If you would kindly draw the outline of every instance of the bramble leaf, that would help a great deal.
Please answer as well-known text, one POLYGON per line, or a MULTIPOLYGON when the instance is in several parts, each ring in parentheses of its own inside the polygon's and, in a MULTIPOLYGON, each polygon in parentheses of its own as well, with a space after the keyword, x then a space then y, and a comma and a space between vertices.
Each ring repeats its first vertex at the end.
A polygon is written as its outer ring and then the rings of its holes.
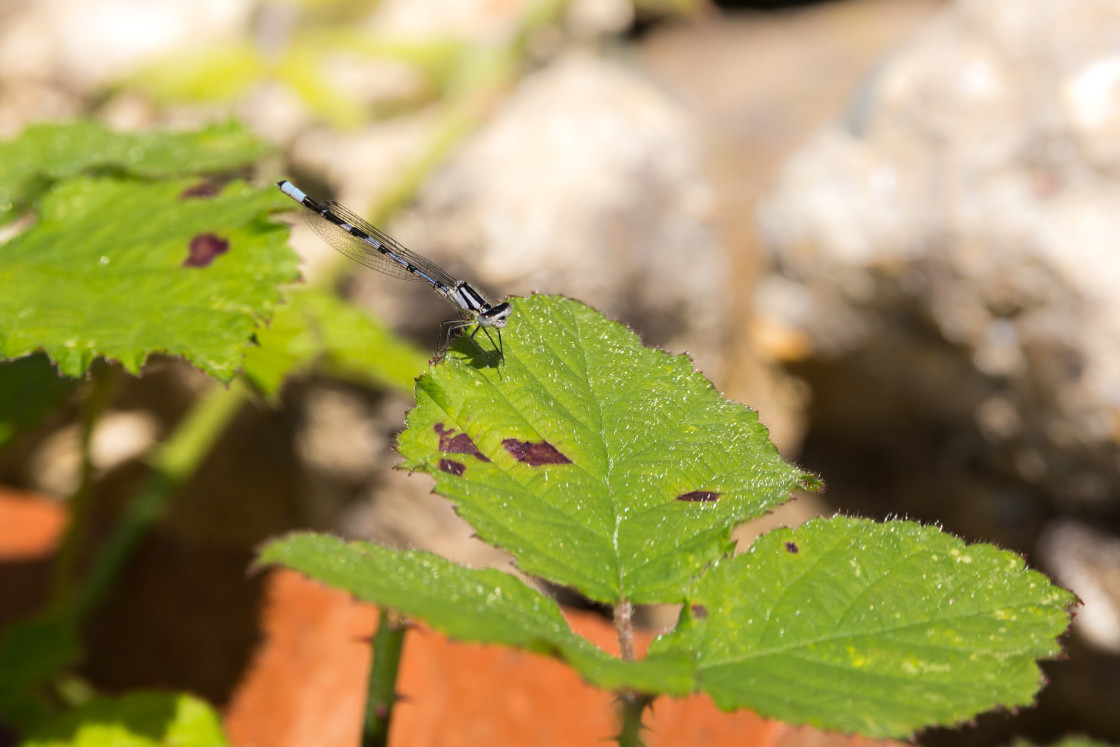
POLYGON ((695 687, 689 656, 673 652, 639 661, 622 661, 608 655, 570 630, 556 603, 514 576, 492 569, 469 569, 428 552, 391 550, 372 543, 347 541, 325 535, 302 533, 271 541, 260 552, 259 563, 283 565, 336 588, 345 589, 361 600, 376 603, 420 619, 457 640, 502 644, 567 660, 591 683, 607 689, 629 688, 682 695, 695 687))
POLYGON ((12 726, 26 726, 48 718, 53 711, 53 703, 43 696, 38 687, 65 667, 76 663, 81 655, 81 648, 72 624, 61 618, 44 613, 12 622, 0 631, 0 723, 12 726))
POLYGON ((1056 639, 1069 626, 1073 595, 1051 584, 1045 576, 1025 568, 1022 557, 986 544, 968 544, 935 528, 904 521, 877 522, 839 517, 767 533, 742 555, 721 561, 692 585, 678 630, 653 642, 650 653, 695 652, 699 685, 722 709, 749 708, 764 716, 826 729, 875 736, 905 736, 924 726, 956 724, 995 707, 1013 708, 1030 704, 1043 681, 1035 660, 1061 652, 1056 639))
MULTIPOLYGON (((122 133, 114 132, 95 122, 80 121, 66 124, 41 124, 30 127, 14 139, 0 143, 0 226, 22 214, 56 182, 84 174, 112 174, 151 178, 172 178, 204 173, 227 172, 253 163, 269 148, 241 124, 235 121, 214 125, 198 131, 122 133)), ((142 214, 130 216, 134 221, 144 218, 142 214)))
POLYGON ((436 491, 456 502, 458 511, 485 540, 510 550, 523 571, 573 588, 598 601, 680 602, 686 584, 708 564, 731 551, 730 530, 736 524, 763 515, 814 478, 782 461, 753 409, 723 399, 687 358, 644 347, 634 333, 582 304, 558 297, 513 298, 514 311, 504 336, 505 362, 462 339, 445 360, 417 382, 417 402, 398 441, 406 469, 424 471, 436 477, 436 491))
POLYGON ((267 221, 267 213, 283 205, 283 197, 273 189, 256 190, 236 181, 217 193, 196 194, 197 179, 151 182, 78 178, 55 187, 42 200, 38 223, 0 248, 0 357, 16 358, 44 350, 67 376, 83 375, 96 356, 119 361, 134 374, 152 352, 180 355, 215 377, 227 382, 239 367, 252 335, 280 300, 277 285, 297 278, 297 257, 286 245, 286 227, 267 221))
POLYGON ((1056 638, 1067 628, 1074 597, 1025 567, 1021 557, 985 544, 967 546, 959 539, 919 524, 834 518, 765 534, 743 555, 732 557, 726 535, 733 524, 760 514, 814 479, 781 461, 752 410, 724 401, 685 359, 642 348, 634 335, 574 301, 540 296, 514 302, 502 363, 494 351, 460 338, 447 360, 417 381, 417 403, 399 440, 406 467, 427 472, 484 539, 509 548, 522 568, 605 601, 683 601, 679 628, 656 641, 642 662, 607 660, 573 639, 554 607, 516 579, 461 568, 430 556, 307 539, 322 556, 308 563, 305 548, 270 559, 427 621, 454 637, 553 652, 601 687, 627 687, 649 694, 703 691, 725 709, 747 708, 785 721, 874 736, 904 736, 926 726, 958 723, 988 709, 1028 704, 1042 683, 1037 660, 1060 652, 1056 638))

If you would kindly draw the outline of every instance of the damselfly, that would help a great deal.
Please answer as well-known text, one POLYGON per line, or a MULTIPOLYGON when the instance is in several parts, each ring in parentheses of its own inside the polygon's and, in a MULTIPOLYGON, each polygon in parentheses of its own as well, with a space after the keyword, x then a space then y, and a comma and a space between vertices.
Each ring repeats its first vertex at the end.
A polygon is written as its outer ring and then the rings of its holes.
POLYGON ((441 322, 437 353, 442 354, 449 344, 454 330, 476 325, 471 341, 481 329, 493 343, 489 328, 493 328, 498 336, 497 351, 504 360, 501 330, 506 325, 513 308, 508 302, 492 304, 477 290, 464 281, 458 281, 431 261, 408 249, 346 208, 334 201, 320 202, 313 200, 289 181, 277 182, 280 191, 305 207, 304 215, 306 222, 325 241, 346 256, 368 267, 393 277, 426 282, 440 295, 461 310, 462 318, 441 322))

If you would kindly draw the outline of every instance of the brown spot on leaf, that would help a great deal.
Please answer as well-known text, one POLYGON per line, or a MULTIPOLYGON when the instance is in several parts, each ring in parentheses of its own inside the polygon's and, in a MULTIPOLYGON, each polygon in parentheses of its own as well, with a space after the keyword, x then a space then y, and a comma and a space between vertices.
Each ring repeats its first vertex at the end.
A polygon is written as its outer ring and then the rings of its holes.
POLYGON ((462 463, 447 459, 441 459, 439 463, 439 469, 444 472, 458 476, 462 476, 466 470, 466 466, 462 463))
POLYGON ((552 445, 546 441, 531 442, 514 439, 506 439, 502 441, 502 445, 516 460, 534 467, 549 464, 570 464, 571 460, 552 445))
POLYGON ((688 493, 682 494, 676 497, 677 500, 688 502, 716 502, 722 493, 710 491, 693 491, 688 493))
POLYGON ((694 618, 699 619, 705 619, 708 615, 708 610, 702 605, 698 604, 694 604, 689 607, 694 618))
POLYGON ((480 452, 477 446, 466 433, 458 433, 453 429, 447 429, 442 422, 432 426, 439 437, 439 451, 445 453, 469 454, 484 462, 491 462, 488 458, 480 452))
POLYGON ((189 256, 183 263, 183 267, 208 267, 214 258, 229 250, 229 242, 211 233, 197 235, 191 239, 188 249, 189 256))
POLYGON ((219 193, 218 187, 205 181, 202 181, 183 190, 179 195, 180 199, 203 198, 210 198, 219 193))
POLYGON ((795 554, 799 552, 799 549, 795 542, 786 542, 785 546, 786 550, 790 553, 795 554))

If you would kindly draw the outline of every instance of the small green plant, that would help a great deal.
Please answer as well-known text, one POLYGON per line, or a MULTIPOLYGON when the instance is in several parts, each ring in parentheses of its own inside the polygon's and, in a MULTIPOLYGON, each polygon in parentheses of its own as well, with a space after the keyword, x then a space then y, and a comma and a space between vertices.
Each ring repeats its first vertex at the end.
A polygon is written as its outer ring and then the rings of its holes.
MULTIPOLYGON (((502 361, 464 339, 415 383, 417 403, 398 442, 406 470, 428 473, 482 538, 511 552, 522 570, 612 607, 623 656, 610 656, 570 630, 555 602, 511 575, 459 566, 434 555, 299 533, 266 544, 259 562, 295 569, 463 639, 501 644, 560 658, 591 683, 621 695, 620 745, 639 744, 642 713, 655 697, 703 692, 724 709, 748 708, 785 721, 874 736, 902 736, 929 725, 958 723, 990 708, 1029 705, 1041 684, 1037 659, 1055 655, 1074 600, 1013 554, 906 521, 879 523, 840 516, 770 533, 734 556, 730 529, 770 511, 796 490, 817 488, 816 478, 781 460, 753 410, 723 399, 686 359, 643 347, 635 334, 584 305, 556 296, 515 299, 502 361), (634 604, 681 603, 679 623, 639 657, 631 641, 634 604)), ((47 355, 68 376, 85 376, 84 445, 113 384, 115 365, 132 374, 155 352, 181 357, 219 381, 148 459, 152 475, 83 572, 76 568, 73 531, 63 542, 50 606, 0 634, 0 722, 20 729, 32 745, 62 745, 135 736, 138 744, 220 745, 216 718, 203 703, 175 695, 134 694, 115 699, 65 697, 59 675, 80 656, 79 628, 119 574, 138 538, 159 515, 253 389, 273 399, 285 377, 313 365, 384 386, 409 388, 425 356, 391 336, 358 310, 318 287, 280 287, 298 277, 284 228, 268 216, 289 202, 270 185, 260 189, 229 177, 261 156, 260 145, 235 124, 182 134, 121 135, 82 124, 34 128, 0 149, 0 225, 33 214, 36 220, 0 247, 0 358, 19 360, 0 368, 0 442, 71 389, 41 377, 47 355)), ((403 628, 382 618, 367 709, 366 745, 385 741, 403 628)), ((82 524, 93 470, 87 469, 70 505, 75 527, 82 524)))

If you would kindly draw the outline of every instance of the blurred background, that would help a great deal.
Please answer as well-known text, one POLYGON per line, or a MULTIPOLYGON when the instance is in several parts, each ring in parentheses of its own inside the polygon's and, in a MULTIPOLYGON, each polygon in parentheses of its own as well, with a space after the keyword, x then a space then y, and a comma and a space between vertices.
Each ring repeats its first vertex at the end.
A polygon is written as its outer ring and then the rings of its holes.
MULTIPOLYGON (((91 117, 121 131, 197 126, 235 116, 276 147, 254 175, 262 183, 288 177, 314 197, 336 199, 497 298, 539 291, 576 297, 635 327, 647 344, 689 354, 724 394, 757 409, 783 454, 822 477, 827 487, 738 532, 740 550, 761 530, 835 512, 935 522, 951 533, 1013 549, 1082 598, 1064 660, 1043 665, 1049 684, 1032 710, 984 715, 959 731, 931 730, 917 740, 924 745, 996 745, 1023 735, 1041 743, 1072 732, 1120 741, 1120 257, 1114 244, 1120 224, 1120 0, 862 0, 714 3, 701 0, 422 0, 269 2, 246 0, 9 0, 0 6, 0 140, 34 123, 91 117)), ((310 373, 287 384, 277 405, 245 406, 186 485, 88 628, 83 676, 106 691, 158 685, 197 692, 220 706, 230 703, 255 643, 261 579, 244 575, 256 543, 289 529, 309 527, 432 550, 474 566, 506 564, 503 554, 478 542, 426 479, 394 472, 393 440, 410 402, 408 395, 310 373)), ((122 382, 92 438, 98 502, 107 512, 144 477, 141 458, 170 431, 210 382, 184 363, 164 358, 122 382)), ((0 451, 0 484, 63 500, 80 481, 78 396, 5 440, 0 451)), ((425 288, 359 270, 337 280, 340 289, 427 352, 448 309, 425 288)), ((0 564, 0 623, 35 604, 48 582, 49 561, 0 564)), ((292 234, 309 279, 353 269, 300 224, 292 234)), ((648 610, 642 620, 653 629, 674 624, 673 610, 648 610)))

